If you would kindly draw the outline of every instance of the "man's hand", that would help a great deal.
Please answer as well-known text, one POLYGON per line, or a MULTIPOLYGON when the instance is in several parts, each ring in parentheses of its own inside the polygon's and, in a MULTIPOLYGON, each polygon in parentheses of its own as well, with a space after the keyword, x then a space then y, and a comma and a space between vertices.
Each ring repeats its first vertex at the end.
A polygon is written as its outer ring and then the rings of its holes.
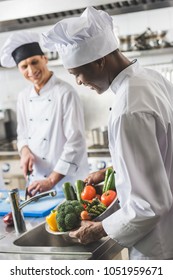
POLYGON ((78 229, 70 232, 69 235, 69 236, 73 238, 77 238, 79 242, 83 244, 87 244, 98 240, 105 236, 107 236, 106 232, 104 230, 101 222, 83 221, 81 223, 81 227, 78 229))
POLYGON ((64 178, 64 175, 53 171, 49 176, 49 177, 44 179, 35 181, 29 186, 28 187, 28 192, 30 196, 34 196, 37 193, 39 193, 47 191, 51 189, 63 178, 64 178))
POLYGON ((32 172, 33 168, 34 160, 35 160, 34 156, 30 150, 28 146, 24 146, 21 151, 20 154, 21 152, 21 158, 20 165, 23 171, 24 177, 26 178, 28 171, 32 172))
POLYGON ((106 169, 102 169, 102 170, 97 171, 89 174, 87 178, 85 178, 84 182, 87 184, 96 185, 104 181, 106 169))
POLYGON ((34 181, 29 187, 28 185, 28 194, 31 196, 33 196, 37 194, 37 193, 41 193, 47 191, 48 191, 53 188, 54 184, 52 182, 49 178, 46 178, 46 179, 34 181))

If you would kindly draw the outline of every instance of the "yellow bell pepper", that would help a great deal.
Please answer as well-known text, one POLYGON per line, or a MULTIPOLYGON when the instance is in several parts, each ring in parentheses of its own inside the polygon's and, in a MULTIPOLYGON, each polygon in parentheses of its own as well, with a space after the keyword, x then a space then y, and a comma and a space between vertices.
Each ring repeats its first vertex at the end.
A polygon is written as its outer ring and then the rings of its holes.
POLYGON ((54 231, 58 231, 57 221, 56 220, 57 210, 52 210, 50 214, 46 217, 46 221, 49 226, 50 230, 54 231))

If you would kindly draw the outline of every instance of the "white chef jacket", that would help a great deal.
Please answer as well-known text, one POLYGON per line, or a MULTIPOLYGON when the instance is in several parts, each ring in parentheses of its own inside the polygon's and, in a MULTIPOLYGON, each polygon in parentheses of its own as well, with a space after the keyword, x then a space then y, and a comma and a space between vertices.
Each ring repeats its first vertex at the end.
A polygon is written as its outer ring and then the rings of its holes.
POLYGON ((63 182, 71 182, 72 184, 78 179, 84 179, 88 172, 88 165, 86 147, 84 121, 83 112, 79 97, 71 85, 59 79, 53 74, 51 77, 38 94, 36 92, 33 85, 31 85, 24 89, 18 96, 17 109, 17 114, 18 124, 17 128, 18 140, 18 150, 20 151, 23 146, 27 145, 35 156, 35 161, 32 175, 30 176, 31 182, 48 177, 53 170, 66 176, 56 185, 57 192, 62 194, 62 186, 63 182))
POLYGON ((113 81, 110 87, 115 94, 115 101, 110 114, 108 129, 111 155, 114 169, 116 170, 116 182, 117 192, 121 208, 103 221, 103 226, 108 235, 124 247, 129 248, 129 255, 130 259, 166 259, 173 258, 173 239, 172 235, 173 231, 173 85, 161 75, 155 71, 141 67, 136 61, 120 73, 113 81))

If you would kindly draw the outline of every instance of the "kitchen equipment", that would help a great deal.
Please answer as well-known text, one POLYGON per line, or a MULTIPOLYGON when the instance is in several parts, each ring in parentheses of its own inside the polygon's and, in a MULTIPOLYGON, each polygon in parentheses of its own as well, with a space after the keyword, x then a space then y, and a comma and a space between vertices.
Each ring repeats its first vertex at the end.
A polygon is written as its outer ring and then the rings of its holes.
POLYGON ((93 172, 112 166, 112 163, 110 153, 108 148, 104 148, 104 146, 102 146, 99 148, 95 148, 92 146, 93 147, 89 147, 87 152, 88 156, 89 171, 90 173, 93 172))
POLYGON ((136 49, 141 50, 155 49, 160 48, 169 47, 169 44, 165 41, 165 37, 167 33, 168 32, 164 30, 162 31, 152 31, 151 28, 147 28, 146 31, 141 34, 137 36, 136 35, 135 41, 136 41, 135 45, 136 49))
POLYGON ((30 198, 31 199, 26 200, 22 203, 20 203, 19 190, 19 189, 15 188, 17 189, 12 189, 9 193, 8 192, 12 211, 13 220, 15 229, 17 234, 22 233, 26 231, 26 227, 22 209, 28 205, 29 204, 35 201, 44 197, 50 196, 51 197, 55 197, 57 193, 55 190, 52 190, 41 193, 35 196, 30 198))
POLYGON ((108 147, 108 127, 107 126, 103 126, 101 127, 100 128, 100 139, 101 145, 105 146, 103 147, 108 147))
POLYGON ((94 221, 102 221, 109 216, 115 212, 120 209, 119 201, 117 197, 116 197, 114 201, 110 204, 104 212, 94 219, 94 221))
POLYGON ((92 129, 92 137, 93 145, 94 147, 98 147, 102 146, 104 147, 108 147, 108 130, 107 126, 104 126, 100 127, 92 129))
POLYGON ((16 117, 14 113, 11 109, 0 109, 0 140, 6 139, 4 140, 14 139, 16 136, 16 117))
MULTIPOLYGON (((52 197, 44 197, 41 199, 37 201, 34 201, 29 204, 23 208, 23 211, 24 217, 43 217, 49 214, 51 210, 61 203, 62 202, 64 198, 63 194, 59 195, 58 193, 58 196, 52 197)), ((4 196, 4 197, 0 202, 0 216, 3 216, 10 212, 11 212, 11 207, 9 202, 6 202, 6 198, 8 197, 8 191, 6 190, 0 190, 0 192, 3 192, 4 196)), ((19 193, 20 197, 24 197, 25 193, 25 191, 24 190, 20 190, 19 193)))
POLYGON ((95 146, 96 145, 100 145, 100 134, 99 133, 100 129, 99 128, 95 128, 93 129, 92 130, 92 135, 93 145, 95 146))
MULTIPOLYGON (((22 170, 20 166, 20 159, 19 155, 17 151, 12 150, 12 145, 11 147, 10 142, 5 144, 4 140, 2 144, 0 140, 0 173, 2 173, 3 180, 4 184, 4 186, 7 190, 16 187, 21 189, 25 189, 26 181, 26 179, 24 178, 22 170)), ((2 184, 0 187, 1 188, 3 188, 2 184)))

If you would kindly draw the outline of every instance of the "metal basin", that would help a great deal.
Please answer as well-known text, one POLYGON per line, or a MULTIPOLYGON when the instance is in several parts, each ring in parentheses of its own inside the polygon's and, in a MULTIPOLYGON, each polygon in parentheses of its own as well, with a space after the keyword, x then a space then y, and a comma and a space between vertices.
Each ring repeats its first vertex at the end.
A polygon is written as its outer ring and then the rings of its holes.
POLYGON ((0 219, 0 260, 12 260, 16 259, 29 260, 39 260, 43 259, 52 260, 72 260, 105 259, 113 259, 122 249, 117 243, 108 237, 105 237, 95 242, 85 245, 78 243, 76 239, 71 239, 68 235, 62 236, 50 234, 45 228, 46 223, 44 218, 26 218, 26 224, 28 231, 20 235, 16 236, 16 231, 15 233, 14 227, 5 227, 2 219, 0 219))
POLYGON ((58 235, 50 234, 45 228, 45 221, 32 229, 26 232, 13 241, 13 245, 15 248, 19 248, 20 253, 24 254, 32 254, 32 257, 34 254, 45 255, 53 255, 61 259, 110 259, 114 258, 114 256, 120 252, 122 248, 112 240, 107 237, 102 238, 96 242, 91 243, 87 245, 83 245, 77 242, 77 239, 73 239, 66 235, 58 235))
POLYGON ((54 235, 47 232, 45 228, 45 223, 46 222, 42 223, 31 230, 23 234, 13 242, 15 244, 13 245, 22 246, 28 247, 26 246, 37 247, 66 247, 75 245, 75 239, 70 238, 68 235, 54 235))

